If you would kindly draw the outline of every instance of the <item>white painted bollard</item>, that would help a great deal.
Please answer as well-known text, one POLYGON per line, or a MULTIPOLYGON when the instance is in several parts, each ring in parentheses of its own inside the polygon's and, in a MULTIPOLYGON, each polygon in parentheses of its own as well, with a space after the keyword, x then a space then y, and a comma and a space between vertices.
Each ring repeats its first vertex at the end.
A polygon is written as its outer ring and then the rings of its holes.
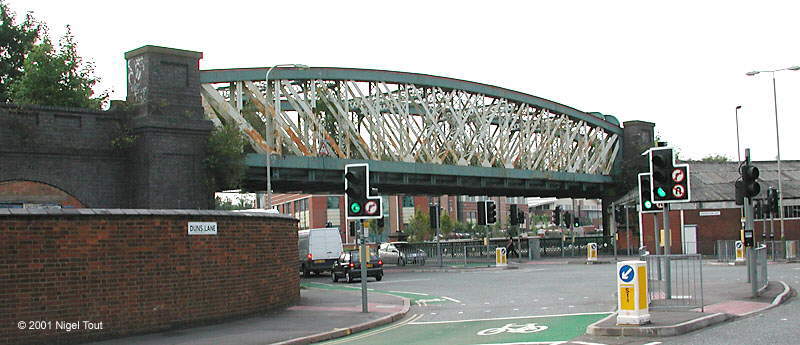
POLYGON ((502 247, 498 247, 497 249, 496 247, 496 267, 502 267, 507 266, 507 255, 506 248, 502 247))
POLYGON ((618 290, 618 306, 617 325, 642 325, 650 322, 650 317, 648 305, 647 286, 647 269, 646 262, 642 261, 624 261, 617 263, 616 273, 618 290))
POLYGON ((735 262, 744 262, 745 260, 745 251, 744 246, 742 241, 735 241, 735 262))
POLYGON ((587 248, 587 261, 590 262, 596 262, 597 260, 597 252, 598 248, 597 243, 588 243, 587 248))

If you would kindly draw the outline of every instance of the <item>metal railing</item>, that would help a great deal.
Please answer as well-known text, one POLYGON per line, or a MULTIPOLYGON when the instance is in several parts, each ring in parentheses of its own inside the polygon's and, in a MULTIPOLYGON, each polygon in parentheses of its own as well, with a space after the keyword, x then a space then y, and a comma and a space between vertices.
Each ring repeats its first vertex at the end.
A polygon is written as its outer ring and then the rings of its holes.
POLYGON ((767 246, 763 245, 753 250, 753 255, 755 255, 755 278, 756 286, 754 287, 755 295, 759 295, 767 288, 768 280, 768 273, 767 269, 768 257, 768 250, 767 246))
POLYGON ((734 262, 736 257, 735 254, 736 251, 735 246, 736 241, 732 240, 716 240, 715 252, 718 262, 734 262))
POLYGON ((496 248, 499 246, 493 245, 466 245, 463 249, 463 266, 488 265, 486 266, 495 264, 496 248))
POLYGON ((654 310, 690 309, 703 307, 703 287, 702 258, 700 254, 674 254, 672 255, 644 255, 643 257, 647 263, 649 307, 654 310), (666 279, 669 271, 670 279, 666 279))

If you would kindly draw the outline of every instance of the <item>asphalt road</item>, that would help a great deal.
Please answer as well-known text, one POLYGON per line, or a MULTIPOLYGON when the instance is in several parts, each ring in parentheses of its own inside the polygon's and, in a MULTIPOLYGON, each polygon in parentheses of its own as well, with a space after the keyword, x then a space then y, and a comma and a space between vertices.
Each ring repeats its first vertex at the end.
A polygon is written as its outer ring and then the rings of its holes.
MULTIPOLYGON (((573 344, 781 344, 798 343, 798 302, 793 302, 758 315, 677 337, 665 338, 635 338, 587 337, 582 335, 587 325, 603 317, 615 309, 615 265, 522 264, 519 269, 499 270, 470 270, 459 272, 386 272, 381 283, 369 279, 368 288, 412 298, 412 308, 407 318, 393 325, 330 342, 330 344, 371 344, 394 343, 437 344, 488 344, 531 342, 573 344)), ((723 280, 745 281, 744 267, 704 265, 703 272, 706 289, 713 289, 716 282, 723 280)), ((770 280, 782 280, 794 286, 800 286, 800 264, 777 264, 769 266, 770 280)), ((360 284, 332 283, 328 276, 303 279, 304 283, 322 284, 330 288, 360 288, 360 284)))

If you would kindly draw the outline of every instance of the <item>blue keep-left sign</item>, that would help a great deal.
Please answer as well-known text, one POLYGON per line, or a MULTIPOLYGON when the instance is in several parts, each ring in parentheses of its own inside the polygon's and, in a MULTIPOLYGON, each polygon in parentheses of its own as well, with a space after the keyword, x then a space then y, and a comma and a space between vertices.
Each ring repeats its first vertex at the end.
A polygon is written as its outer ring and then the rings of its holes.
POLYGON ((619 276, 622 281, 627 283, 632 281, 634 277, 634 268, 629 265, 624 265, 620 268, 619 272, 619 276))

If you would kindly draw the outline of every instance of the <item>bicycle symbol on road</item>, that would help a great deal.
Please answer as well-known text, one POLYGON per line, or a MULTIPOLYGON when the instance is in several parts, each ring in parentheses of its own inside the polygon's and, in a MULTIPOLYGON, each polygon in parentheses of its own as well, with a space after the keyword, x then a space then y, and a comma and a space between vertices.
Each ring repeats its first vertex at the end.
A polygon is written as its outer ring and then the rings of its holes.
POLYGON ((533 333, 543 331, 549 328, 543 325, 538 325, 535 323, 530 323, 523 325, 518 325, 513 323, 509 323, 502 327, 495 328, 491 328, 487 329, 477 332, 477 334, 482 336, 499 334, 504 332, 513 333, 533 333))

